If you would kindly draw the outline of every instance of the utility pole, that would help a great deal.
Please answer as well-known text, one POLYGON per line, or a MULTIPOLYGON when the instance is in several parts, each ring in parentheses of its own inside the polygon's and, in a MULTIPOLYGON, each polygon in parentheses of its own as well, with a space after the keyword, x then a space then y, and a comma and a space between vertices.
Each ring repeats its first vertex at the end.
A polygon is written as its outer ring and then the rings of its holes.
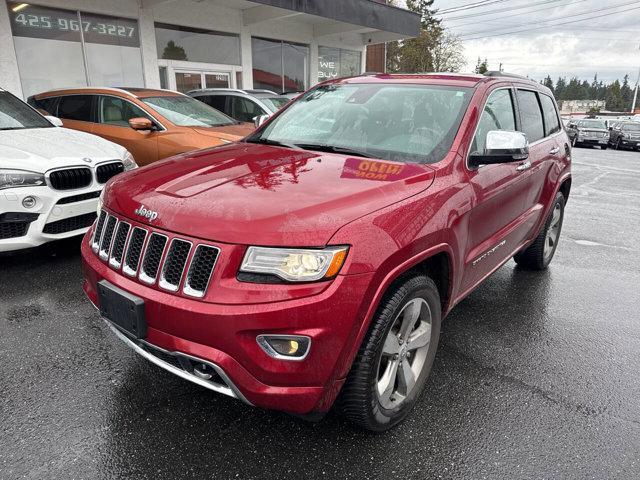
POLYGON ((638 77, 636 84, 631 110, 631 114, 635 114, 636 103, 638 98, 638 94, 640 85, 640 70, 639 68, 638 77))
POLYGON ((637 101, 639 88, 640 86, 640 68, 639 68, 637 81, 636 82, 636 86, 633 99, 631 110, 631 115, 635 114, 636 103, 637 101))

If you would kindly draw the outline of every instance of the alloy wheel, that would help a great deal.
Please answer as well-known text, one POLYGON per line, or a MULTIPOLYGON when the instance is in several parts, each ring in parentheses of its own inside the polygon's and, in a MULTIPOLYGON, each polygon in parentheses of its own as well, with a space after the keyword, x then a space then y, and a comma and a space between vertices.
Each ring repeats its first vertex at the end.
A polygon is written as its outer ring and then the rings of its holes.
POLYGON ((562 216, 562 208, 560 203, 556 203, 552 214, 552 218, 548 228, 545 240, 544 247, 544 256, 547 260, 553 253, 557 244, 560 233, 561 224, 562 216))
POLYGON ((427 302, 421 298, 414 298, 405 304, 396 317, 390 330, 386 336, 378 369, 376 390, 380 404, 383 408, 390 409, 396 408, 401 405, 414 389, 424 367, 431 341, 432 319, 431 311, 427 302))

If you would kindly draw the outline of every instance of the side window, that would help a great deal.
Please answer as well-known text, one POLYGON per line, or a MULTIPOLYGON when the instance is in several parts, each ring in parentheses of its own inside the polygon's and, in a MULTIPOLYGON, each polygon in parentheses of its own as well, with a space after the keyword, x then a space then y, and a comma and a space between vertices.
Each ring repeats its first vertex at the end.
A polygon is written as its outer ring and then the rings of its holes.
POLYGON ((35 108, 45 115, 51 115, 55 116, 57 115, 55 107, 56 105, 57 97, 50 97, 41 99, 37 99, 33 97, 30 97, 27 103, 34 108, 35 108))
POLYGON ((545 95, 540 95, 540 98, 544 116, 546 135, 548 136, 558 132, 561 130, 557 112, 556 108, 553 101, 549 96, 545 95))
POLYGON ((543 118, 542 113, 536 92, 527 90, 517 90, 518 101, 521 117, 522 125, 521 129, 526 135, 529 142, 533 143, 545 137, 543 118))
POLYGON ((514 105, 511 90, 509 89, 502 89, 492 92, 486 103, 478 124, 471 151, 475 153, 482 154, 485 149, 487 132, 494 130, 503 130, 516 131, 516 121, 514 105))
POLYGON ((94 97, 93 95, 70 95, 60 97, 60 102, 58 106, 58 116, 62 119, 82 121, 89 122, 93 121, 91 112, 92 110, 92 101, 94 97))
POLYGON ((221 112, 226 113, 225 110, 226 109, 225 105, 227 96, 222 95, 211 95, 205 96, 194 97, 202 101, 205 103, 221 112))
POLYGON ((129 119, 141 117, 146 118, 153 121, 142 109, 128 101, 117 97, 105 96, 100 96, 99 107, 99 123, 127 127, 129 126, 129 119))
POLYGON ((232 117, 239 121, 246 122, 252 122, 254 117, 261 115, 264 113, 258 105, 252 101, 241 97, 233 96, 232 99, 232 111, 233 113, 232 117))

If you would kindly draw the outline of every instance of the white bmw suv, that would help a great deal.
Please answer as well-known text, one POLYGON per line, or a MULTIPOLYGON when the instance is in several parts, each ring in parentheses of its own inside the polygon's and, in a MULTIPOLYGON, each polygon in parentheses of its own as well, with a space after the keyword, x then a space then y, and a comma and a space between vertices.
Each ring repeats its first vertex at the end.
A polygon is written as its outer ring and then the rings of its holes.
POLYGON ((50 241, 69 237, 85 233, 95 219, 98 199, 105 183, 116 174, 137 167, 132 155, 123 147, 93 135, 61 127, 61 121, 54 117, 45 117, 10 93, 0 89, 0 252, 16 250, 37 246, 50 241))

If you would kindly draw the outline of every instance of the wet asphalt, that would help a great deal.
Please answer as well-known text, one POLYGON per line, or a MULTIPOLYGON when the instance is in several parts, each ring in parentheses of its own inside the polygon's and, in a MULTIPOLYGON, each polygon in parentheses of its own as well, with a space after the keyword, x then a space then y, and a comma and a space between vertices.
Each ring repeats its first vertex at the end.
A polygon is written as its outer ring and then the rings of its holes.
POLYGON ((549 272, 537 273, 522 272, 510 261, 457 307, 445 321, 434 370, 415 410, 403 424, 384 435, 363 432, 331 414, 315 425, 283 414, 252 408, 181 380, 146 362, 117 340, 100 320, 82 292, 77 239, 20 254, 0 257, 0 479, 99 479, 106 478, 166 479, 304 478, 601 479, 640 478, 640 153, 576 149, 574 153, 574 184, 566 212, 561 242, 549 272))

